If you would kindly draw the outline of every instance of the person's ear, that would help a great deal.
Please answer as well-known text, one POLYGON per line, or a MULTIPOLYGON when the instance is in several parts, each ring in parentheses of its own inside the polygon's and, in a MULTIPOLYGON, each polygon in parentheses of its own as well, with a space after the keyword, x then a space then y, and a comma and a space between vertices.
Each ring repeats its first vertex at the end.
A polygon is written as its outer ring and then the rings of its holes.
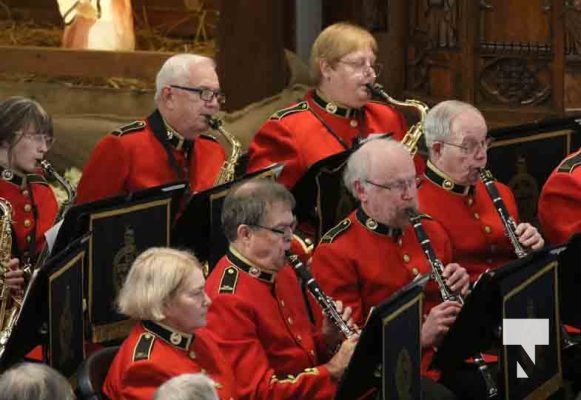
POLYGON ((160 96, 160 100, 166 107, 170 109, 174 107, 175 93, 175 92, 171 87, 167 86, 166 86, 161 89, 160 96))
POLYGON ((367 193, 365 185, 361 180, 357 180, 353 182, 353 188, 357 198, 360 201, 365 201, 367 197, 367 193))
POLYGON ((238 226, 237 231, 237 238, 246 241, 250 239, 252 234, 252 230, 248 225, 242 224, 238 226))
POLYGON ((441 157, 444 145, 442 142, 436 141, 430 145, 429 150, 429 155, 431 160, 437 160, 441 157))
POLYGON ((334 69, 334 66, 330 64, 328 60, 324 59, 319 59, 318 61, 320 72, 321 70, 321 75, 323 80, 330 80, 330 78, 331 74, 334 69))

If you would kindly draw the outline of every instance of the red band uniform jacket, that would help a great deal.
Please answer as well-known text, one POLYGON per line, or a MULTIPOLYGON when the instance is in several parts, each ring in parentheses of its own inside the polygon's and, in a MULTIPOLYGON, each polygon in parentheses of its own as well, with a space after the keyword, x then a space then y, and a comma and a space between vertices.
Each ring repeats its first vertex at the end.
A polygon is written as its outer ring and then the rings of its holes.
MULTIPOLYGON (((354 322, 362 328, 372 308, 388 298, 419 275, 431 274, 431 268, 411 225, 402 230, 384 225, 367 216, 362 209, 357 209, 335 227, 325 234, 314 252, 312 263, 313 276, 326 294, 335 300, 341 300, 344 305, 352 308, 354 322)), ((445 266, 451 261, 451 248, 445 232, 437 223, 423 215, 422 224, 438 257, 445 266)), ((438 286, 431 280, 425 288, 424 314, 428 314, 432 307, 442 302, 438 286)), ((427 367, 431 358, 431 352, 425 352, 422 363, 422 372, 427 374, 427 367)), ((437 373, 429 373, 428 376, 437 377, 437 373)))
MULTIPOLYGON (((513 247, 505 233, 504 227, 484 184, 480 181, 474 186, 463 186, 455 183, 428 161, 423 182, 418 191, 420 210, 429 215, 443 226, 452 244, 453 260, 466 269, 472 283, 487 269, 499 267, 515 258, 513 247)), ((514 196, 510 189, 500 182, 496 182, 497 189, 510 215, 518 222, 518 210, 514 196)))
POLYGON ((218 263, 206 282, 206 290, 212 301, 208 314, 208 328, 218 336, 218 344, 233 366, 239 399, 332 399, 337 388, 326 367, 321 366, 321 356, 327 353, 321 335, 317 334, 307 315, 307 311, 297 278, 289 264, 276 273, 264 271, 246 259, 231 247, 227 254, 218 263))
POLYGON ((545 183, 541 192, 538 205, 538 216, 543 229, 543 232, 549 243, 554 244, 560 244, 564 243, 574 234, 581 231, 581 168, 577 168, 581 163, 581 150, 570 155, 554 170, 545 183))
POLYGON ((12 256, 18 257, 25 262, 29 257, 32 262, 45 245, 44 233, 54 225, 58 210, 58 205, 53 191, 43 176, 39 174, 22 174, 7 168, 0 166, 0 197, 10 203, 12 210, 12 228, 14 237, 12 256))
POLYGON ((322 159, 349 149, 357 138, 364 138, 373 133, 392 133, 394 139, 401 140, 406 132, 406 125, 403 115, 387 104, 371 101, 360 109, 350 109, 339 107, 334 103, 325 101, 314 91, 309 91, 303 101, 273 114, 254 136, 249 146, 249 160, 247 171, 253 172, 269 166, 275 163, 284 162, 284 168, 278 180, 289 189, 293 188, 310 166, 322 159))
POLYGON ((143 321, 136 324, 128 337, 121 346, 110 368, 103 387, 104 393, 112 400, 151 400, 158 387, 166 381, 176 376, 187 373, 204 373, 215 382, 216 387, 220 400, 235 399, 234 390, 234 382, 231 367, 226 361, 214 341, 212 334, 204 329, 196 330, 196 334, 187 334, 173 330, 165 326, 149 321, 143 321))
POLYGON ((102 138, 97 144, 84 168, 77 192, 76 203, 82 203, 124 194, 181 180, 188 181, 192 192, 200 191, 212 187, 225 159, 224 150, 214 138, 202 134, 193 140, 185 139, 177 132, 166 125, 159 111, 155 111, 144 121, 136 121, 102 138))

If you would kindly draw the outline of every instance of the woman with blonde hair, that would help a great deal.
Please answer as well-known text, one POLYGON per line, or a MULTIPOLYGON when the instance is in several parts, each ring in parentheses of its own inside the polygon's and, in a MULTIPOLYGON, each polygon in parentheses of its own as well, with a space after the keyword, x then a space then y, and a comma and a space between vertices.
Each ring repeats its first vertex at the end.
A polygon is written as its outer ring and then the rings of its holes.
POLYGON ((111 366, 103 388, 104 393, 111 399, 151 399, 158 387, 170 378, 186 373, 205 373, 216 383, 220 399, 233 399, 234 387, 232 372, 215 343, 209 331, 202 329, 206 324, 206 313, 211 302, 204 290, 205 283, 200 263, 190 252, 158 247, 148 249, 138 256, 134 262, 119 295, 118 304, 120 312, 137 321, 129 336, 123 343, 111 366))
POLYGON ((365 29, 347 22, 339 22, 324 29, 316 39, 311 49, 310 66, 311 76, 315 87, 307 93, 303 101, 276 112, 263 125, 255 135, 249 147, 249 173, 279 162, 285 163, 278 181, 291 190, 311 165, 322 159, 351 148, 353 143, 373 133, 392 133, 394 139, 401 140, 406 132, 406 123, 401 113, 387 104, 371 101, 371 94, 367 86, 374 83, 381 72, 382 66, 377 60, 378 47, 375 38, 365 29))

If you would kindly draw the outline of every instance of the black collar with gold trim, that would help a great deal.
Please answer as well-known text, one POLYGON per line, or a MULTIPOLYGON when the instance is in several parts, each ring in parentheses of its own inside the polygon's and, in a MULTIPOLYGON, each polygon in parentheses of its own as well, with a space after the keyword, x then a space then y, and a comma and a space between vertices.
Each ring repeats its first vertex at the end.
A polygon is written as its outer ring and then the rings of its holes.
POLYGON ((148 118, 150 124, 155 134, 159 139, 163 140, 179 151, 182 150, 189 154, 193 146, 193 140, 185 138, 168 124, 164 119, 159 111, 160 110, 155 110, 148 118))
POLYGON ((238 252, 234 248, 230 247, 227 252, 227 256, 234 266, 247 273, 251 276, 259 280, 269 283, 273 283, 276 276, 276 272, 265 271, 261 269, 257 266, 253 264, 238 252))
POLYGON ((195 335, 191 334, 187 334, 170 328, 159 324, 149 320, 143 320, 142 323, 143 327, 148 331, 157 336, 169 344, 180 349, 185 351, 188 350, 192 342, 195 338, 195 335))
POLYGON ((452 179, 445 174, 436 167, 428 160, 425 171, 425 177, 430 181, 448 191, 458 194, 463 195, 467 195, 472 194, 474 190, 474 186, 470 185, 466 186, 455 183, 452 179))
POLYGON ((23 174, 19 172, 9 168, 0 165, 0 180, 2 180, 15 185, 19 187, 25 187, 29 183, 47 183, 46 179, 43 176, 35 174, 23 174))
POLYGON ((328 113, 336 115, 347 118, 352 118, 358 116, 361 112, 361 110, 348 108, 339 107, 336 103, 332 102, 328 102, 321 97, 315 89, 312 96, 314 102, 320 107, 328 113))
POLYGON ((376 233, 387 236, 392 237, 398 237, 402 235, 402 230, 398 228, 390 227, 384 224, 378 222, 374 219, 370 217, 364 212, 362 208, 358 208, 355 215, 359 223, 360 223, 367 229, 376 233))

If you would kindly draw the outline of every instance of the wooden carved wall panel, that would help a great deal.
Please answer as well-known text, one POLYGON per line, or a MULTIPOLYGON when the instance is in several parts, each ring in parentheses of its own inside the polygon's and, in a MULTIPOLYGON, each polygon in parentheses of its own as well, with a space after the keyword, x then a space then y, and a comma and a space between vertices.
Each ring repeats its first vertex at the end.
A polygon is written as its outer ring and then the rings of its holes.
POLYGON ((479 28, 476 39, 477 43, 476 82, 475 102, 479 105, 503 105, 521 107, 540 106, 551 107, 553 98, 553 77, 555 52, 552 23, 553 9, 551 0, 540 0, 533 2, 529 0, 488 0, 480 2, 479 15, 479 28))
POLYGON ((517 57, 500 57, 487 59, 482 62, 479 81, 480 85, 480 93, 491 103, 518 106, 542 105, 551 96, 551 88, 550 81, 551 75, 549 62, 535 61, 517 57))
POLYGON ((478 39, 480 43, 504 44, 519 43, 530 43, 532 47, 550 46, 552 42, 552 31, 551 27, 552 15, 552 9, 546 0, 536 0, 532 2, 528 0, 488 0, 485 4, 481 3, 479 14, 479 26, 478 39))
POLYGON ((581 55, 581 0, 572 0, 567 5, 565 12, 565 20, 564 18, 566 36, 565 51, 565 55, 581 55))
POLYGON ((406 90, 432 97, 437 96, 454 97, 456 92, 455 83, 457 65, 457 52, 462 43, 461 35, 459 33, 459 21, 461 17, 460 5, 458 0, 413 0, 410 6, 409 21, 409 42, 406 60, 406 90))

